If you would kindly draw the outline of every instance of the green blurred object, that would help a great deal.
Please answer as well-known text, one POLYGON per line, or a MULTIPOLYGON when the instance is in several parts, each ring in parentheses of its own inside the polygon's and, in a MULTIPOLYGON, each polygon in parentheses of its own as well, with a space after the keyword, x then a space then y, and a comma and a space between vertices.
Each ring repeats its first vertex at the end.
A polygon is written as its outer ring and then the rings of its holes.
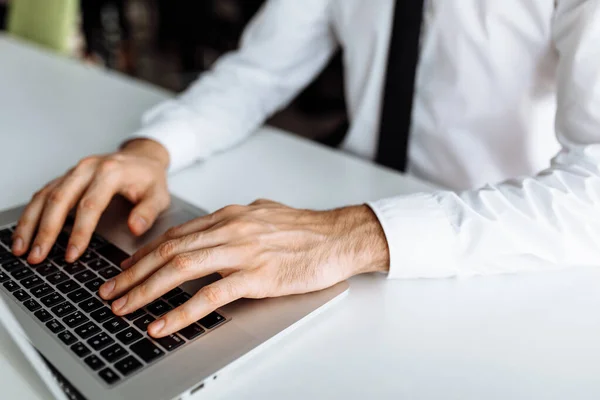
POLYGON ((40 45, 60 53, 65 54, 69 52, 71 39, 75 32, 79 8, 79 0, 11 0, 9 4, 7 29, 10 34, 32 41, 40 45))

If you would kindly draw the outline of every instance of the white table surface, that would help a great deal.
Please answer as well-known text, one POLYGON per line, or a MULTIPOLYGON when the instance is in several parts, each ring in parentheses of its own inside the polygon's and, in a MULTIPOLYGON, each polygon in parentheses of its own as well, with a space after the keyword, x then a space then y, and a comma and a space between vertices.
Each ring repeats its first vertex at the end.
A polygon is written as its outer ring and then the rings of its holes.
MULTIPOLYGON (((581 269, 568 271, 459 280, 389 281, 377 274, 352 278, 349 295, 334 307, 303 326, 241 367, 235 380, 219 386, 218 396, 225 399, 384 398, 430 399, 600 399, 600 270, 581 269)), ((34 190, 87 154, 110 151, 138 125, 141 112, 171 94, 124 77, 52 56, 0 36, 0 199, 0 210, 26 201, 34 190)), ((262 196, 295 206, 321 209, 427 189, 427 185, 266 127, 239 147, 174 175, 170 182, 172 192, 210 211, 231 203, 247 203, 262 196)), ((9 398, 43 399, 47 394, 0 332, 0 387, 9 389, 9 398)))

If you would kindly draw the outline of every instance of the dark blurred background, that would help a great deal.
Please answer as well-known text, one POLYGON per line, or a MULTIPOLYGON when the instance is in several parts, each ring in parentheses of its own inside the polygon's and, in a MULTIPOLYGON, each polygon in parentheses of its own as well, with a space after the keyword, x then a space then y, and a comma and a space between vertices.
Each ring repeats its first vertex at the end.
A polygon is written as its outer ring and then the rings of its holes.
MULTIPOLYGON (((79 25, 74 42, 73 56, 84 58, 87 62, 104 66, 176 92, 182 91, 204 71, 210 68, 217 58, 224 53, 237 48, 244 27, 266 0, 80 0, 79 25)), ((270 124, 334 146, 339 142, 347 128, 347 119, 343 97, 343 87, 341 57, 338 53, 315 81, 301 93, 291 105, 270 120, 270 124)), ((7 5, 11 0, 0 0, 0 30, 5 24, 7 5)))

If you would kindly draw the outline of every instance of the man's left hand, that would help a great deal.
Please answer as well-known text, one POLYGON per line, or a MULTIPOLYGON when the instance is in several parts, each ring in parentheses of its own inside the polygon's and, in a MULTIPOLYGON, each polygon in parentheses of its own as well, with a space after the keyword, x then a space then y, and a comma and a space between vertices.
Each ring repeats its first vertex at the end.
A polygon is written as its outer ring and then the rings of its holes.
POLYGON ((271 201, 259 200, 248 206, 230 206, 173 228, 123 262, 124 272, 101 286, 100 294, 105 300, 119 298, 111 304, 113 312, 118 315, 126 315, 144 306, 182 283, 218 272, 223 278, 202 288, 188 301, 149 325, 148 332, 154 337, 162 337, 180 330, 220 307, 240 298, 264 298, 311 292, 327 288, 356 274, 387 270, 389 263, 388 247, 383 231, 375 215, 366 205, 348 207, 327 211, 318 211, 295 209, 271 201))

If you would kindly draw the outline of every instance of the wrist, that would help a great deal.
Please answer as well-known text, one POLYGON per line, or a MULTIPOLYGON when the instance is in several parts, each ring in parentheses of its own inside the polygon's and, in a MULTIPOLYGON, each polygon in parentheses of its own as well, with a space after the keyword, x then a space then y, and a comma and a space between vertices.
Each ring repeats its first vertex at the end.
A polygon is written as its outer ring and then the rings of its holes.
POLYGON ((159 163, 164 169, 168 168, 170 161, 170 157, 166 148, 158 142, 150 139, 145 139, 134 139, 127 142, 122 146, 119 152, 136 156, 149 158, 159 163))
POLYGON ((349 264, 353 265, 351 274, 354 275, 371 272, 389 272, 390 258, 388 245, 386 237, 382 227, 377 217, 367 204, 347 207, 337 210, 339 212, 338 216, 340 231, 342 235, 346 236, 348 248, 351 249, 351 259, 349 264))

